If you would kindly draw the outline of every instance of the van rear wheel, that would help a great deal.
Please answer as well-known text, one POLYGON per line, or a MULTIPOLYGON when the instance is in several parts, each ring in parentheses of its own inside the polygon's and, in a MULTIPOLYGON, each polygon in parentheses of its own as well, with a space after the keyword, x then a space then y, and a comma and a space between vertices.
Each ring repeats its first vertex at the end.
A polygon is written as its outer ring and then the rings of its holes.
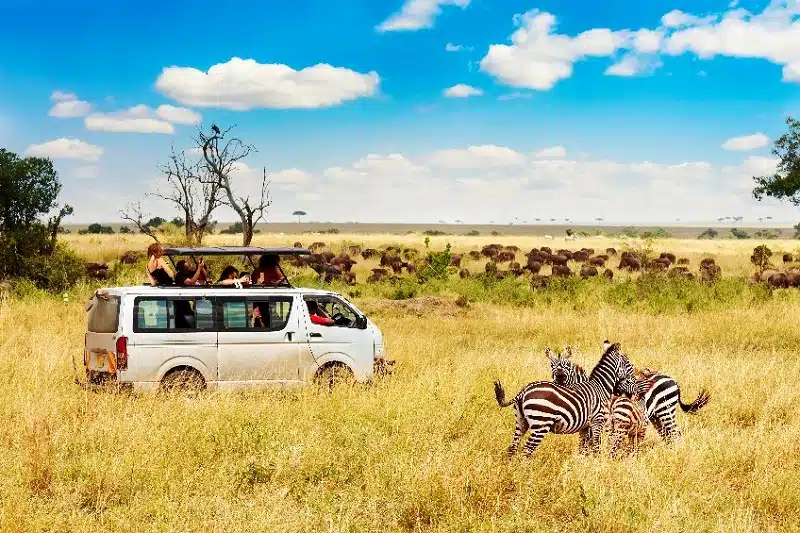
POLYGON ((325 389, 331 389, 336 386, 349 385, 353 383, 355 377, 352 371, 346 364, 336 362, 327 364, 320 368, 315 375, 315 383, 319 386, 325 389))
POLYGON ((189 368, 181 368, 170 371, 166 374, 162 380, 161 385, 161 391, 168 393, 176 393, 174 392, 196 394, 205 389, 206 385, 204 378, 197 370, 189 368))

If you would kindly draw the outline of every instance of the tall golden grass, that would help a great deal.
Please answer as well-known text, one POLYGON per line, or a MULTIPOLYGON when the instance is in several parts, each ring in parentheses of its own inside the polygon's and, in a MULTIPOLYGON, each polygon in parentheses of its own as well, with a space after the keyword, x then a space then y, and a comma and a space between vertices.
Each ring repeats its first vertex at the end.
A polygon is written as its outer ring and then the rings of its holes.
MULTIPOLYGON (((625 313, 609 307, 585 309, 554 305, 531 308, 479 304, 445 314, 435 309, 418 316, 372 301, 364 303, 386 335, 389 356, 399 361, 394 375, 369 385, 338 389, 329 394, 312 389, 215 393, 194 398, 88 393, 72 383, 71 357, 81 358, 85 318, 81 302, 47 298, 12 301, 0 309, 0 527, 4 531, 594 531, 796 531, 800 520, 800 365, 798 358, 800 299, 789 291, 754 309, 744 305, 724 310, 660 315, 625 313), (684 438, 676 445, 665 446, 650 428, 644 451, 615 461, 606 455, 580 457, 575 436, 549 435, 531 460, 504 457, 514 426, 511 409, 500 409, 493 399, 492 380, 501 379, 510 395, 528 381, 550 377, 543 348, 571 345, 578 362, 589 368, 597 361, 605 338, 620 342, 635 364, 662 370, 680 381, 685 402, 693 400, 702 386, 711 389, 712 401, 697 417, 677 413, 684 438)), ((732 243, 668 243, 671 251, 729 257, 730 263, 745 266, 753 243, 732 243)), ((114 252, 144 244, 137 238, 114 252)), ((391 238, 377 235, 367 242, 379 244, 391 238)), ((531 243, 515 238, 523 249, 531 243)))

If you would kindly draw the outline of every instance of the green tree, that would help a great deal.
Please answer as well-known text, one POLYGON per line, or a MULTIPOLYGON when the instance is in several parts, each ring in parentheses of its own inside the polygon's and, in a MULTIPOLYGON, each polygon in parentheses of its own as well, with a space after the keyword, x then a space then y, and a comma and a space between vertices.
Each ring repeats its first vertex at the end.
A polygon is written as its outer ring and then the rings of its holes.
POLYGON ((765 176, 757 176, 753 178, 756 183, 753 193, 754 198, 760 201, 765 197, 770 197, 782 200, 787 200, 796 206, 800 206, 800 121, 796 120, 789 116, 786 120, 788 131, 775 141, 772 152, 779 160, 775 174, 765 176))
POLYGON ((750 235, 745 231, 739 228, 731 228, 730 232, 732 236, 733 237, 737 239, 749 239, 750 235))
POLYGON ((24 277, 32 280, 41 287, 56 290, 69 286, 80 277, 82 266, 79 259, 73 254, 57 245, 57 237, 62 219, 72 214, 72 208, 66 205, 59 208, 56 201, 62 188, 51 160, 45 158, 31 157, 22 158, 6 149, 0 149, 0 279, 8 277, 24 277), (57 209, 56 214, 45 222, 44 217, 57 209))
POLYGON ((750 259, 751 263, 757 267, 759 275, 763 274, 764 271, 772 266, 770 260, 773 253, 765 244, 755 247, 750 259))
POLYGON ((719 232, 713 228, 709 228, 705 230, 698 236, 698 239, 714 239, 719 236, 719 232))
POLYGON ((298 211, 294 211, 292 215, 298 217, 298 223, 300 223, 301 219, 301 217, 305 216, 308 214, 306 212, 301 210, 296 210, 298 211))

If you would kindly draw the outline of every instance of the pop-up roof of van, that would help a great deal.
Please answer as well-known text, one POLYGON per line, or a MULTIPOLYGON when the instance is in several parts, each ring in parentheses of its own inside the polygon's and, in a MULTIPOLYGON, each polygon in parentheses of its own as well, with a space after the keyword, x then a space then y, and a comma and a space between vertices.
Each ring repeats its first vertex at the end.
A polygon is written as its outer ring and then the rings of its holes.
POLYGON ((223 246, 219 247, 197 247, 175 248, 166 248, 163 255, 170 256, 206 256, 239 255, 255 255, 272 254, 288 256, 310 255, 311 251, 303 248, 285 247, 268 247, 246 246, 223 246))

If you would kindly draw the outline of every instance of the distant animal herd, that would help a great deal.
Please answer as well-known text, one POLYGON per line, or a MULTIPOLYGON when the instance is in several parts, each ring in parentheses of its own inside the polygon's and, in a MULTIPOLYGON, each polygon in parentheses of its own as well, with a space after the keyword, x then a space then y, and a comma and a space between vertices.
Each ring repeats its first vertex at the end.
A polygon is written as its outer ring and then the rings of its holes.
MULTIPOLYGON (((612 281, 618 272, 639 273, 712 283, 720 279, 722 271, 714 258, 706 257, 700 261, 696 270, 692 272, 690 259, 662 251, 657 258, 647 259, 640 253, 609 248, 598 250, 584 247, 577 250, 555 249, 545 246, 524 252, 516 245, 490 244, 465 253, 452 253, 449 258, 451 270, 461 278, 488 277, 500 280, 511 277, 526 277, 534 290, 546 287, 555 278, 578 277, 582 279, 602 277, 612 281), (470 263, 484 262, 481 272, 468 268, 470 263)), ((352 268, 360 262, 377 262, 364 281, 370 283, 399 281, 403 275, 414 274, 428 263, 427 250, 422 251, 416 248, 387 245, 377 248, 366 248, 353 244, 339 249, 338 254, 328 243, 316 241, 308 245, 312 255, 292 257, 291 262, 297 269, 309 268, 316 272, 321 280, 328 283, 337 281, 354 286, 360 281, 352 268)), ((752 280, 766 283, 776 288, 800 287, 800 267, 795 264, 795 257, 788 253, 781 256, 785 267, 781 270, 770 267, 755 275, 752 280)), ((107 279, 109 272, 108 264, 87 263, 87 275, 94 279, 107 279)), ((143 253, 128 250, 118 260, 123 264, 134 264, 142 259, 143 253)), ((302 242, 296 242, 293 246, 303 248, 302 242)))

